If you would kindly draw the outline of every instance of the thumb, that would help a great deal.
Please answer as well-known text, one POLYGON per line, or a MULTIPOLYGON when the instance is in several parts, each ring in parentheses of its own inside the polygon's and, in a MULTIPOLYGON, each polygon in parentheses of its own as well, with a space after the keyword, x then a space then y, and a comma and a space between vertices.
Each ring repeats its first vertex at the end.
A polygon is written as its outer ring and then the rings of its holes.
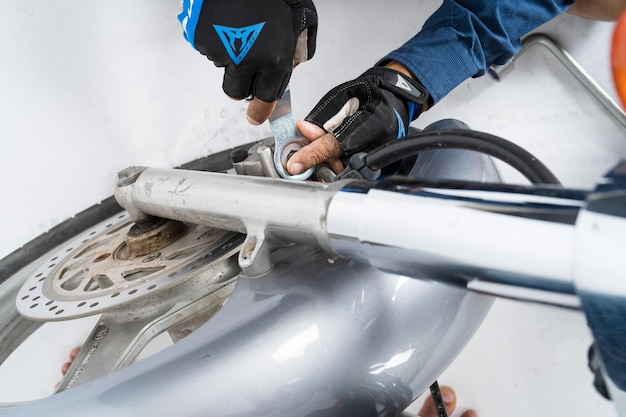
POLYGON ((296 175, 316 165, 326 162, 330 165, 331 169, 336 172, 340 172, 343 168, 341 162, 337 159, 343 152, 336 138, 331 133, 326 133, 298 151, 290 158, 287 164, 287 169, 291 175, 296 175))
POLYGON ((287 170, 291 175, 295 175, 323 162, 326 162, 334 172, 338 173, 343 170, 343 164, 337 159, 343 152, 337 140, 334 136, 315 124, 307 121, 299 120, 296 122, 297 128, 301 135, 311 143, 301 149, 292 156, 287 164, 287 170))
POLYGON ((253 125, 259 125, 269 118, 276 106, 276 101, 272 102, 266 102, 254 97, 249 103, 247 108, 246 117, 248 122, 253 125))
POLYGON ((312 142, 326 134, 326 131, 322 128, 315 124, 304 120, 297 120, 296 125, 297 129, 303 137, 304 137, 310 142, 312 142))

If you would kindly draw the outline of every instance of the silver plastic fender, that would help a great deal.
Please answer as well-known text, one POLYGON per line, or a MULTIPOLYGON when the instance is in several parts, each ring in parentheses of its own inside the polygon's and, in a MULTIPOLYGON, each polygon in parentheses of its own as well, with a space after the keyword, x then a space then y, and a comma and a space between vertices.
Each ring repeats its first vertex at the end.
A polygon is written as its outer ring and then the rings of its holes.
POLYGON ((204 325, 181 341, 148 359, 96 380, 41 400, 0 411, 3 417, 46 415, 70 417, 88 415, 95 417, 151 415, 156 416, 326 416, 397 415, 438 377, 473 335, 491 306, 492 298, 434 282, 416 280, 381 272, 369 266, 333 257, 310 246, 296 245, 276 250, 272 255, 273 270, 261 279, 239 277, 234 293, 221 311, 204 325))

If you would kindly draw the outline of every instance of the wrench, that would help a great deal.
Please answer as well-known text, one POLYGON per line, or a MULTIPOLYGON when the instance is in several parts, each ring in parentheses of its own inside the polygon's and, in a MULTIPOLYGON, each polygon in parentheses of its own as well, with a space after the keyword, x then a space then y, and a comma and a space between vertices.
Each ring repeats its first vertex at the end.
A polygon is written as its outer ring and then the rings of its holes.
POLYGON ((293 180, 305 180, 312 175, 314 168, 310 168, 305 172, 292 176, 286 170, 286 163, 291 155, 309 143, 297 130, 291 110, 290 90, 288 86, 281 97, 278 101, 276 107, 269 118, 270 126, 275 138, 274 161, 275 169, 282 178, 293 180))

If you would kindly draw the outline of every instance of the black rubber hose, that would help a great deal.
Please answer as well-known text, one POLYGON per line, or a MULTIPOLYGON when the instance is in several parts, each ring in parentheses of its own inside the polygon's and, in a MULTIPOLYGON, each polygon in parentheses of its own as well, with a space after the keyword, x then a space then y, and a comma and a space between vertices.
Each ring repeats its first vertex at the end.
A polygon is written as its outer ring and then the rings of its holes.
POLYGON ((555 184, 560 185, 559 181, 549 169, 534 156, 522 148, 509 141, 494 135, 476 131, 459 129, 450 129, 417 133, 398 141, 391 142, 369 153, 365 158, 365 164, 373 170, 376 170, 408 157, 413 156, 421 152, 444 149, 462 149, 480 152, 501 160, 517 170, 533 184, 555 184))

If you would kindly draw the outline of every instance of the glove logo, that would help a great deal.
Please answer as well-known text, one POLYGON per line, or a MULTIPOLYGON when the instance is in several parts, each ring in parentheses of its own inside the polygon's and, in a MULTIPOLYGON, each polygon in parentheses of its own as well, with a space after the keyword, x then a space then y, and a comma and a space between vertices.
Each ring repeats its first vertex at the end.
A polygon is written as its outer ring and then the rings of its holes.
POLYGON ((412 92, 412 90, 407 81, 399 75, 398 74, 397 79, 396 86, 409 92, 412 92))
POLYGON ((260 33, 264 26, 265 22, 262 22, 257 24, 241 28, 235 28, 217 25, 213 25, 228 54, 236 66, 239 65, 253 46, 260 33))

